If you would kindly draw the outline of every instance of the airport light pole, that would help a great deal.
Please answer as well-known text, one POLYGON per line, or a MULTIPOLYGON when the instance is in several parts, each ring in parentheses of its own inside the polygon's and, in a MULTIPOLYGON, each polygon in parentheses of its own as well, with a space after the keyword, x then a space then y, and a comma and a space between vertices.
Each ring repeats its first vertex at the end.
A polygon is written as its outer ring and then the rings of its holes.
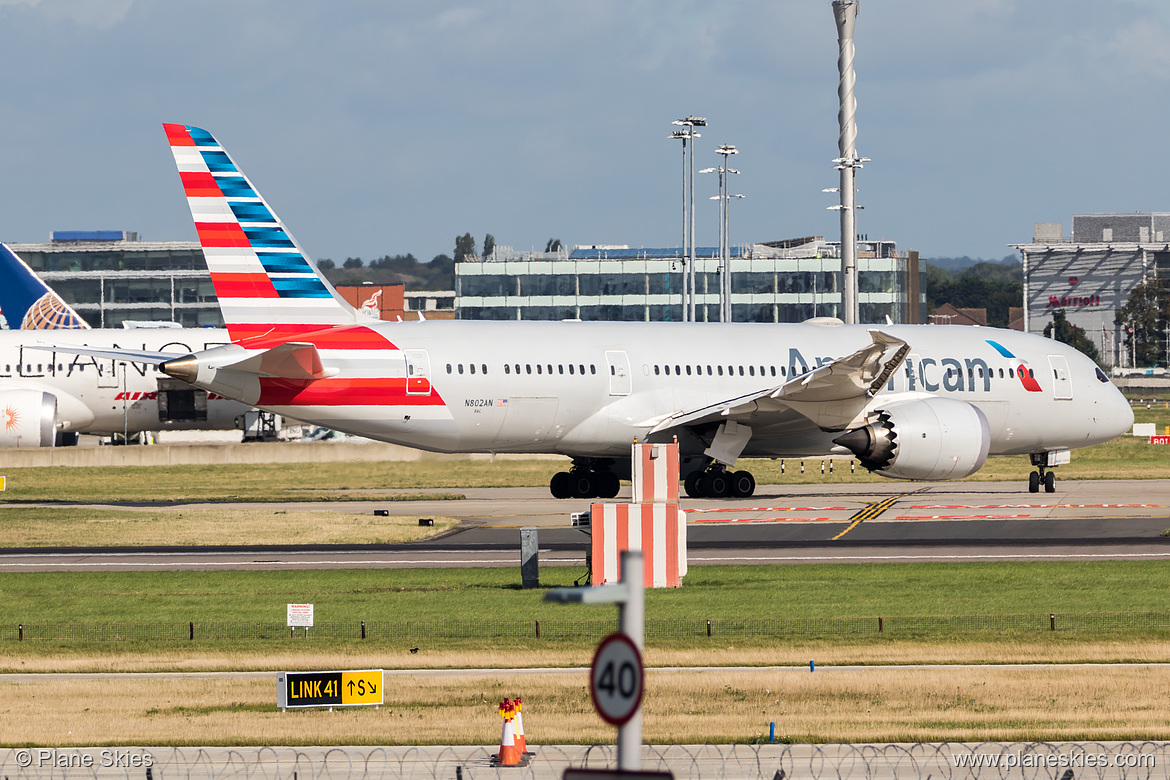
POLYGON ((696 302, 695 239, 694 235, 695 225, 694 198, 694 145, 693 140, 702 136, 693 130, 697 127, 704 127, 708 124, 706 118, 692 115, 680 120, 675 120, 672 124, 685 128, 686 136, 691 142, 689 146, 689 194, 686 194, 689 214, 687 220, 689 255, 687 267, 687 278, 685 283, 687 290, 688 302, 686 306, 687 311, 683 318, 692 322, 696 320, 696 302))
POLYGON ((677 130, 672 133, 671 138, 682 140, 682 197, 683 237, 681 245, 683 272, 683 284, 681 293, 683 321, 688 321, 687 270, 689 266, 688 257, 688 214, 687 187, 688 180, 687 163, 688 141, 691 137, 690 130, 677 130))
POLYGON ((846 324, 856 324, 858 319, 857 278, 857 233, 855 209, 855 171, 865 159, 858 156, 856 146, 857 137, 854 58, 855 54, 853 35, 860 0, 833 0, 832 4, 838 32, 839 46, 838 66, 839 70, 839 156, 832 161, 840 172, 840 207, 842 278, 842 318, 846 324))
POLYGON ((724 235, 727 248, 727 257, 725 265, 726 269, 726 306, 727 316, 725 320, 729 322, 733 321, 732 296, 732 276, 730 266, 731 262, 730 241, 730 228, 729 224, 730 202, 733 199, 743 199, 745 196, 741 194, 732 194, 728 193, 726 196, 724 210, 724 235))
MULTIPOLYGON (((734 145, 723 144, 716 148, 716 153, 724 156, 722 167, 702 169, 700 173, 718 172, 719 176, 719 195, 711 198, 720 201, 719 212, 720 298, 720 321, 728 322, 732 321, 730 306, 731 300, 729 221, 729 199, 734 196, 729 195, 731 174, 740 174, 738 170, 729 168, 729 156, 739 153, 734 145)), ((743 198, 742 194, 734 197, 743 198)))

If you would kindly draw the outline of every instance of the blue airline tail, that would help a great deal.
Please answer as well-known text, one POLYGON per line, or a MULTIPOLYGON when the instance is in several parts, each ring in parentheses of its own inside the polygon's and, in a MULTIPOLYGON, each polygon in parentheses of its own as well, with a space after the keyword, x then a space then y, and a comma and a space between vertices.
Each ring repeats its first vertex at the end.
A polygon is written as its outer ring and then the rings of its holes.
POLYGON ((11 329, 86 329, 90 327, 82 318, 36 275, 34 271, 6 245, 0 243, 0 308, 11 329))

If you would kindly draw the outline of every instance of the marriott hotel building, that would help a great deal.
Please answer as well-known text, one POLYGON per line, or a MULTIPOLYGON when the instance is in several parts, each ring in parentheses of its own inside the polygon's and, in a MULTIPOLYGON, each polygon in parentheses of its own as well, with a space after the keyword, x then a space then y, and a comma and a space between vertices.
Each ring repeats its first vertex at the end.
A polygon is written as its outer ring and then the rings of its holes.
POLYGON ((1024 330, 1041 335, 1056 310, 1064 310, 1070 323, 1083 328, 1096 345, 1105 362, 1118 366, 1128 366, 1130 362, 1121 326, 1115 323, 1117 313, 1126 303, 1133 289, 1144 279, 1170 276, 1170 213, 1129 213, 1125 214, 1073 214, 1071 236, 1064 237, 1062 223, 1036 223, 1032 243, 1011 245, 1022 255, 1025 311, 1024 330))

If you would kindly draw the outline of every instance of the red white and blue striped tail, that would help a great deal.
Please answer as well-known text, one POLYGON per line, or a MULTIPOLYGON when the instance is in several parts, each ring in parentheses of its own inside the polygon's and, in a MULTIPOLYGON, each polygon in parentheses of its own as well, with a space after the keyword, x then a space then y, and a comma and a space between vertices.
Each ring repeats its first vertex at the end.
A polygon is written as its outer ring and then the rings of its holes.
POLYGON ((258 346, 288 340, 300 334, 361 322, 352 306, 341 298, 224 149, 208 131, 196 127, 173 124, 164 125, 231 340, 258 346))

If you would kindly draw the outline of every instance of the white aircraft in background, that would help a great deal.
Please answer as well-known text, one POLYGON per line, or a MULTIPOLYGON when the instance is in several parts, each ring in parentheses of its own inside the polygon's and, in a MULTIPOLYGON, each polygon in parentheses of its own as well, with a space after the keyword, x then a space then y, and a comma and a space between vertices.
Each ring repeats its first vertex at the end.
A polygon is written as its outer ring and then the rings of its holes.
POLYGON ((4 244, 0 244, 0 308, 13 330, 0 331, 0 447, 44 447, 76 442, 77 434, 127 435, 164 430, 231 430, 249 407, 158 373, 153 367, 30 348, 51 338, 54 343, 109 348, 193 351, 228 343, 228 333, 222 329, 93 329, 4 244))
POLYGON ((738 459, 854 455, 870 470, 886 477, 928 480, 961 478, 978 471, 989 454, 1027 454, 1039 469, 1031 474, 1029 488, 1054 490, 1052 466, 1064 461, 1069 450, 1111 440, 1130 429, 1133 418, 1128 402, 1091 360, 1064 344, 1013 331, 957 326, 845 326, 835 319, 795 324, 435 321, 390 323, 369 322, 339 297, 221 145, 205 129, 167 124, 166 131, 230 335, 229 345, 193 352, 88 353, 154 363, 164 374, 281 415, 370 438, 441 452, 560 453, 572 458, 572 468, 553 477, 550 487, 556 497, 612 497, 629 471, 630 442, 678 440, 688 494, 751 496, 756 482, 748 471, 731 469, 738 459))

